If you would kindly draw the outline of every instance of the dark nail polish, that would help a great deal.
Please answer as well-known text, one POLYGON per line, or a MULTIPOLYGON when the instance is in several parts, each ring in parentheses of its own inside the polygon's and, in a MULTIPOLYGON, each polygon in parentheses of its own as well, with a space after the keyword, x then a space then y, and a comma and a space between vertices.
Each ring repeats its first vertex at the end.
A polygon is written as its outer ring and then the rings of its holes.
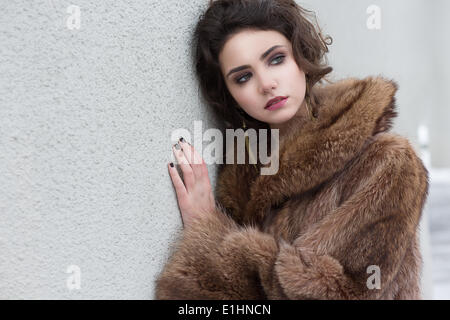
POLYGON ((180 150, 181 148, 179 144, 177 143, 174 145, 177 150, 180 150))
POLYGON ((184 138, 182 137, 180 137, 179 141, 184 142, 182 143, 186 142, 184 138))
POLYGON ((171 161, 170 166, 173 167, 174 167, 174 165, 171 161))

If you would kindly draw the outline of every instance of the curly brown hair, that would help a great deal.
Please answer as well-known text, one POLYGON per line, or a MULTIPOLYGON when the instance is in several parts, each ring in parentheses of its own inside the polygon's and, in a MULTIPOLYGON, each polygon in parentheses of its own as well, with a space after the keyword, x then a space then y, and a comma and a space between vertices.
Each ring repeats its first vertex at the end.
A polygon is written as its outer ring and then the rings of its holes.
POLYGON ((245 29, 256 30, 275 30, 284 35, 291 43, 295 60, 298 66, 306 73, 306 98, 315 115, 319 101, 311 92, 311 88, 334 69, 327 65, 325 54, 328 50, 327 46, 332 43, 332 38, 328 36, 324 38, 318 25, 314 13, 301 7, 293 0, 210 0, 208 8, 200 17, 193 34, 193 48, 194 66, 202 95, 208 105, 212 106, 218 115, 224 119, 228 127, 236 129, 242 127, 242 119, 246 122, 247 128, 268 128, 267 124, 239 111, 239 106, 229 92, 221 71, 218 57, 226 42, 233 35, 245 29), (308 15, 312 15, 318 28, 308 19, 308 15))

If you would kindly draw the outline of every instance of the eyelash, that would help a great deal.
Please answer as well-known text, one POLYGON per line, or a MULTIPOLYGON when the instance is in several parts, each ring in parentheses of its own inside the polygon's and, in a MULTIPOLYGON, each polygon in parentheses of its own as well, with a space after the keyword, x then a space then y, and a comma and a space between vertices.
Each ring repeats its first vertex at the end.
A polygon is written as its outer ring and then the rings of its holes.
MULTIPOLYGON (((241 82, 240 80, 245 77, 249 75, 251 73, 247 73, 243 75, 236 78, 235 81, 236 84, 241 85, 245 84, 248 81, 241 82)), ((277 59, 282 58, 280 62, 273 65, 279 65, 283 63, 284 61, 285 56, 283 55, 279 55, 275 57, 270 61, 272 62, 277 59)))

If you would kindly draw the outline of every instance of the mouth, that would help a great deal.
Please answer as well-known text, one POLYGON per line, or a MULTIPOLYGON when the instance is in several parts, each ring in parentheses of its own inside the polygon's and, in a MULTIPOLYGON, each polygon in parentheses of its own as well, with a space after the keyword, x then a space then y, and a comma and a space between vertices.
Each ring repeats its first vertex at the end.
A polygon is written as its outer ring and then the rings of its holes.
POLYGON ((268 102, 265 107, 265 109, 272 110, 277 109, 283 106, 286 102, 288 98, 289 97, 279 96, 268 101, 268 102))

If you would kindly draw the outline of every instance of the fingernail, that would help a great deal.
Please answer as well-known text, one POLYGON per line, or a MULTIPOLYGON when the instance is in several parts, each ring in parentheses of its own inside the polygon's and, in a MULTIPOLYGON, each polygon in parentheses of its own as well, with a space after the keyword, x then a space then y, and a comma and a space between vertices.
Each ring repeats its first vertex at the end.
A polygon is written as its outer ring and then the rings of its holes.
POLYGON ((181 148, 179 144, 177 143, 174 145, 177 150, 180 150, 181 148))
POLYGON ((183 137, 180 137, 179 141, 184 142, 182 143, 187 143, 188 145, 192 145, 190 143, 186 141, 183 137))
POLYGON ((174 165, 171 161, 170 166, 170 167, 174 167, 174 165))

